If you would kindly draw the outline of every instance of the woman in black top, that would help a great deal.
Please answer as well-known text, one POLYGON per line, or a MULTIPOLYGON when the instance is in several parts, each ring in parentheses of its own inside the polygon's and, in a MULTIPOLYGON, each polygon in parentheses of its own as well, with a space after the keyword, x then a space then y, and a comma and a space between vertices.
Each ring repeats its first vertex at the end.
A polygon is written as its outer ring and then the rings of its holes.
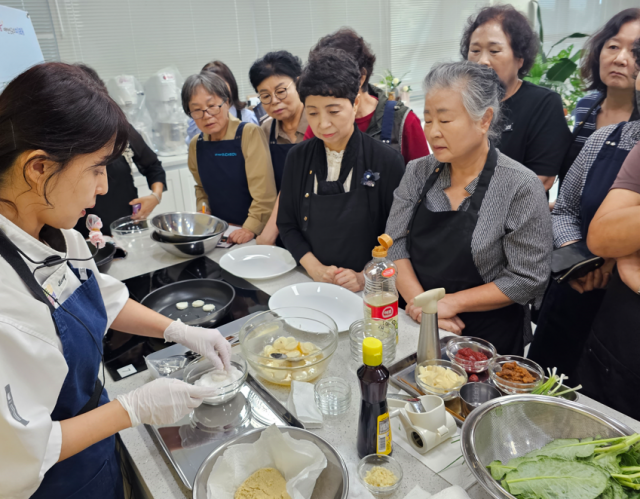
POLYGON ((356 61, 342 50, 328 49, 312 54, 299 80, 298 89, 308 120, 315 137, 293 147, 287 156, 283 175, 277 225, 285 246, 315 281, 335 283, 353 291, 358 291, 364 288, 363 268, 370 259, 378 235, 382 234, 393 202, 393 192, 400 182, 404 169, 404 160, 400 153, 361 132, 353 123, 359 102, 360 72, 356 61))
POLYGON ((461 41, 461 54, 464 58, 493 68, 507 89, 502 105, 504 120, 501 137, 496 147, 504 154, 534 171, 548 191, 553 184, 571 140, 571 134, 567 125, 560 96, 553 91, 522 80, 532 66, 538 49, 538 40, 524 15, 509 5, 485 7, 476 16, 469 19, 461 41))
MULTIPOLYGON (((85 216, 79 219, 75 227, 83 236, 88 237, 88 231, 86 224, 86 215, 92 214, 98 215, 103 222, 102 234, 111 235, 110 224, 117 219, 131 215, 133 219, 145 219, 161 201, 163 191, 166 190, 166 175, 161 163, 155 153, 146 143, 142 136, 129 124, 129 141, 123 154, 107 165, 106 171, 110 188, 106 194, 97 197, 95 206, 86 210, 85 216), (146 177, 148 185, 152 192, 149 196, 138 197, 138 191, 134 184, 131 169, 134 163, 141 174, 146 177), (135 204, 140 204, 140 209, 136 214, 132 215, 133 209, 135 204)), ((83 64, 75 65, 81 69, 107 93, 107 89, 95 70, 83 64)))

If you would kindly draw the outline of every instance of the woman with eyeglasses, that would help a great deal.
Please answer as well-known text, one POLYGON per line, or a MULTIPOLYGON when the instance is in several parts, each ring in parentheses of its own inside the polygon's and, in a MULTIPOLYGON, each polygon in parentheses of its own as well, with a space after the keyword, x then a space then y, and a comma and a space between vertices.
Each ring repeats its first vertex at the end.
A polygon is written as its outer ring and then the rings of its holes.
MULTIPOLYGON (((308 124, 304 109, 304 105, 301 101, 296 86, 296 82, 302 71, 300 59, 287 51, 278 51, 269 53, 254 62, 249 72, 249 78, 254 89, 258 92, 260 100, 269 117, 261 126, 263 131, 269 142, 269 147, 278 193, 280 190, 280 185, 286 157, 290 149, 296 144, 303 141, 308 124)), ((279 202, 276 202, 271 216, 263 232, 257 239, 257 244, 274 245, 278 240, 278 231, 276 223, 279 202)))
POLYGON ((196 182, 197 210, 202 210, 241 228, 231 233, 228 241, 239 244, 246 243, 261 233, 270 217, 276 198, 276 189, 273 170, 265 136, 257 125, 240 121, 229 113, 232 98, 229 88, 220 76, 204 70, 199 74, 189 76, 182 87, 182 103, 185 113, 193 118, 201 133, 192 139, 189 146, 188 166, 196 182))
MULTIPOLYGON (((229 110, 229 114, 243 122, 259 124, 259 120, 254 111, 248 108, 245 102, 240 101, 238 86, 235 78, 229 67, 221 61, 215 60, 206 64, 201 70, 202 72, 207 71, 215 74, 221 77, 227 85, 231 94, 231 100, 229 110)), ((188 146, 195 135, 200 133, 194 119, 189 119, 186 142, 188 146)))

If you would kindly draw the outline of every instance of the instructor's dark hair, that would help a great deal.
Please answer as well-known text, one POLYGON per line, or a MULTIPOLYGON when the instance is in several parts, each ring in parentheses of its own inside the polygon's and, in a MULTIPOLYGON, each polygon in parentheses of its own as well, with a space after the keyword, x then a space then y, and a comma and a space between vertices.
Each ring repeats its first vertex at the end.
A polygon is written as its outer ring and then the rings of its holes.
POLYGON ((332 96, 338 98, 346 98, 353 104, 360 88, 360 72, 356 61, 347 52, 337 49, 324 49, 324 50, 310 53, 309 60, 298 81, 298 92, 303 103, 309 95, 325 96, 332 96))
POLYGON ((104 82, 100 77, 96 70, 89 66, 83 63, 75 63, 74 66, 80 69, 95 82, 106 92, 108 93, 107 88, 104 82))
POLYGON ((640 69, 640 38, 636 40, 635 41, 632 48, 632 52, 634 56, 636 65, 637 68, 640 69))
POLYGON ((328 48, 339 49, 344 51, 356 60, 361 74, 366 77, 361 88, 366 91, 376 61, 376 57, 373 52, 370 45, 352 29, 347 27, 343 27, 334 33, 322 37, 312 49, 312 52, 323 50, 328 48))
POLYGON ((235 78, 229 67, 224 63, 218 60, 216 60, 206 64, 201 71, 204 72, 211 72, 221 77, 229 86, 231 93, 231 99, 230 104, 234 106, 238 113, 238 117, 240 120, 240 111, 246 107, 246 103, 241 101, 239 98, 238 86, 235 78))
POLYGON ((256 60, 252 65, 249 71, 249 78, 253 88, 257 91, 260 84, 266 79, 274 75, 290 77, 294 82, 299 77, 302 71, 302 64, 300 59, 287 51, 283 50, 268 53, 263 57, 256 60))
POLYGON ((606 42, 617 35, 624 24, 635 21, 640 20, 640 8, 630 8, 621 11, 612 17, 602 28, 592 35, 586 43, 584 49, 584 53, 580 70, 582 79, 585 82, 587 91, 596 90, 606 93, 607 87, 600 77, 600 58, 601 52, 606 42))
MULTIPOLYGON (((0 95, 0 189, 4 186, 18 157, 28 151, 42 150, 43 154, 31 160, 46 159, 54 162, 56 166, 44 184, 44 198, 48 204, 47 189, 50 182, 62 172, 75 157, 96 152, 108 145, 113 144, 112 152, 101 160, 101 164, 105 165, 120 156, 127 145, 129 125, 124 114, 103 88, 78 67, 58 62, 50 62, 34 66, 13 79, 0 95)), ((16 207, 10 201, 0 198, 0 202, 16 207)), ((26 181, 26 164, 22 173, 26 181)))
POLYGON ((492 21, 497 21, 508 39, 515 58, 523 60, 523 64, 518 73, 519 77, 525 76, 534 64, 539 48, 539 41, 526 16, 509 4, 486 7, 480 10, 477 15, 469 17, 460 44, 460 54, 467 61, 471 38, 476 29, 483 25, 492 21))

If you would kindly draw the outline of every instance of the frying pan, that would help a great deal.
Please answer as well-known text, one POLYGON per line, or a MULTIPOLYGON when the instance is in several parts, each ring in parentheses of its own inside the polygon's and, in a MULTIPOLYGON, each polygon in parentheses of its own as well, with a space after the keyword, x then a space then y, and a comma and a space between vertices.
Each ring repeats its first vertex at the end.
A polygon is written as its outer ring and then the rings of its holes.
POLYGON ((141 304, 175 320, 179 319, 187 325, 206 327, 214 327, 217 322, 224 317, 235 297, 235 291, 232 286, 220 280, 208 279, 193 279, 173 283, 156 290, 144 297, 141 304), (201 300, 208 304, 215 304, 215 310, 209 313, 203 311, 202 307, 197 308, 191 307, 192 301, 201 300), (175 305, 180 302, 188 302, 189 306, 183 310, 178 310, 175 305))
POLYGON ((87 244, 91 252, 94 253, 95 251, 94 259, 100 273, 106 273, 110 268, 114 258, 115 253, 117 248, 113 243, 107 242, 103 248, 96 250, 95 246, 91 243, 87 242, 87 244))

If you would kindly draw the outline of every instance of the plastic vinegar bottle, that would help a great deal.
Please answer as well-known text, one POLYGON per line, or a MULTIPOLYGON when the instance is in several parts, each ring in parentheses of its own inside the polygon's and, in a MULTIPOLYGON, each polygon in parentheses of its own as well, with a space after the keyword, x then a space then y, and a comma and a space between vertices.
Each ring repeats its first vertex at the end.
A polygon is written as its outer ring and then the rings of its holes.
POLYGON ((366 334, 383 340, 392 335, 398 340, 398 294, 396 286, 397 268, 394 262, 386 257, 388 250, 393 244, 393 240, 386 233, 377 238, 381 246, 376 246, 372 252, 373 259, 365 266, 363 273, 365 279, 364 296, 364 321, 366 334))

